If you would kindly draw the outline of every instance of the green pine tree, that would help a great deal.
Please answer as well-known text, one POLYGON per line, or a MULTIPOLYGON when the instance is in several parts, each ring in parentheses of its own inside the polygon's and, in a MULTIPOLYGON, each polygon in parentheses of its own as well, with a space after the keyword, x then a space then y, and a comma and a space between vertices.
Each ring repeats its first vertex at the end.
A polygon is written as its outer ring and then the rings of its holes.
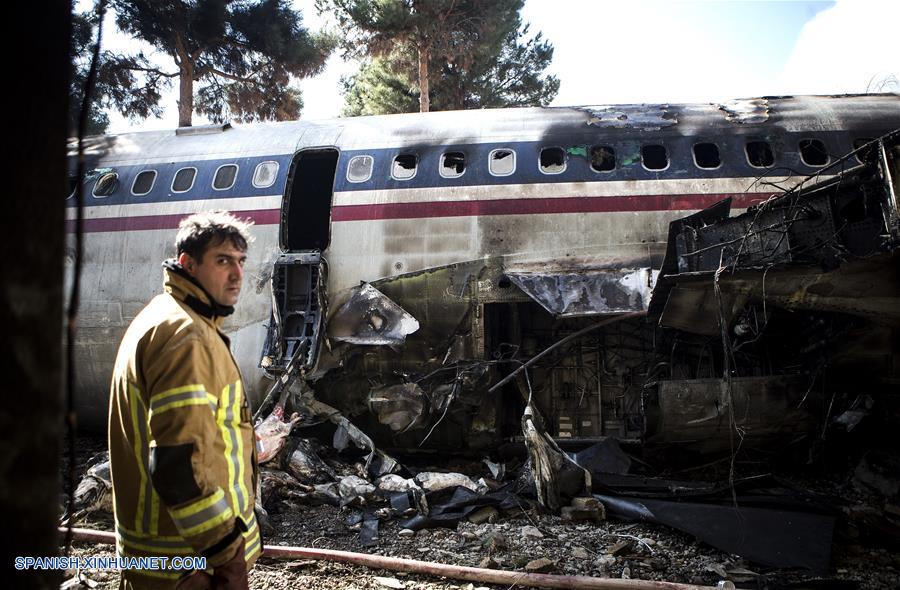
MULTIPOLYGON (((476 88, 478 76, 486 76, 496 60, 506 53, 509 59, 516 53, 508 48, 510 38, 517 47, 521 21, 518 15, 524 0, 496 0, 489 2, 474 0, 316 0, 319 11, 332 11, 345 33, 343 45, 346 54, 367 60, 360 74, 346 83, 348 113, 408 111, 409 96, 417 97, 419 111, 424 112, 434 109, 463 108, 471 101, 459 101, 459 97, 476 88), (453 90, 457 98, 447 98, 444 93, 453 90), (452 88, 449 80, 456 76, 456 88, 452 88)), ((547 54, 539 73, 552 57, 552 46, 537 38, 521 48, 531 58, 540 57, 534 52, 539 49, 547 54)), ((547 85, 544 94, 555 95, 556 79, 539 80, 547 85)), ((513 77, 526 74, 523 70, 513 72, 513 77)), ((507 58, 506 65, 512 70, 514 63, 507 58)))
POLYGON ((179 126, 189 126, 194 112, 200 112, 216 122, 231 118, 239 121, 296 119, 302 106, 299 90, 291 87, 291 77, 305 77, 318 73, 337 44, 331 36, 310 33, 302 24, 301 15, 290 8, 286 0, 112 0, 118 27, 172 58, 175 66, 171 71, 153 67, 142 53, 127 56, 104 54, 103 69, 133 82, 132 86, 145 89, 141 101, 124 103, 111 96, 108 100, 127 115, 138 116, 144 113, 156 113, 162 88, 175 80, 179 83, 179 126))

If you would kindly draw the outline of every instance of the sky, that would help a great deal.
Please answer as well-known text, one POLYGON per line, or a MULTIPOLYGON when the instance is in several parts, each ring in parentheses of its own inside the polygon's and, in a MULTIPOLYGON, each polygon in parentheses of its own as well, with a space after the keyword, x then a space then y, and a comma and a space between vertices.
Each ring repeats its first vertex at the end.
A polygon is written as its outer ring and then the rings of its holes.
MULTIPOLYGON (((526 0, 522 15, 532 34, 538 31, 555 46, 554 59, 547 71, 560 77, 561 86, 552 106, 627 103, 714 102, 736 98, 769 95, 851 93, 881 90, 900 93, 900 52, 896 45, 896 27, 900 19, 900 2, 891 0, 782 1, 681 0, 526 0)), ((340 92, 340 77, 352 75, 358 66, 334 54, 320 76, 298 82, 304 98, 303 120, 338 117, 343 101, 340 92)), ((174 91, 165 96, 165 117, 133 122, 111 112, 110 132, 173 128, 177 123, 174 91)), ((312 30, 335 25, 315 11, 314 0, 293 0, 294 7, 302 12, 304 24, 312 30)), ((110 17, 104 29, 104 45, 109 49, 126 52, 138 46, 116 30, 110 17)), ((161 56, 160 64, 174 70, 174 65, 161 56)), ((91 5, 89 0, 79 0, 79 10, 91 5)), ((205 122, 195 115, 195 125, 205 122)))

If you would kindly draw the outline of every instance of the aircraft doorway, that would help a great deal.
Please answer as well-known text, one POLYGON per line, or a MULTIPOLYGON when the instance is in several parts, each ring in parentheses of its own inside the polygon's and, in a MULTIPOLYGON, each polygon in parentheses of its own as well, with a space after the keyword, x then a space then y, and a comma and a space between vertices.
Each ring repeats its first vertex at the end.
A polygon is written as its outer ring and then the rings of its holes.
POLYGON ((304 150, 296 154, 293 160, 282 217, 282 244, 286 252, 308 251, 322 251, 326 249, 330 240, 331 207, 335 174, 339 152, 333 149, 304 150))

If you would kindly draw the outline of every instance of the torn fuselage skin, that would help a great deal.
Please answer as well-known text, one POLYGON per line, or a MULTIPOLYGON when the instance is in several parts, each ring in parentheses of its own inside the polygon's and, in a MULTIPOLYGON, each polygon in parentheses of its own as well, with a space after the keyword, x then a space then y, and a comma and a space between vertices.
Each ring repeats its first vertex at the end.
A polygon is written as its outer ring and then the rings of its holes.
POLYGON ((720 205, 673 223, 664 263, 656 254, 636 258, 528 261, 502 255, 426 269, 374 281, 335 298, 326 333, 327 342, 311 380, 318 398, 339 409, 384 448, 481 451, 522 436, 521 417, 530 400, 549 433, 555 440, 582 443, 610 437, 629 442, 709 453, 733 451, 736 431, 744 447, 780 445, 814 437, 860 388, 877 394, 897 383, 896 341, 897 275, 895 244, 879 237, 892 235, 882 221, 891 219, 889 191, 876 194, 873 182, 890 187, 893 176, 853 168, 825 186, 803 187, 800 202, 777 201, 734 218, 720 205), (611 324, 565 345, 492 394, 489 388, 540 351, 607 316, 649 309, 649 316, 611 324))
POLYGON ((720 337, 659 327, 654 320, 634 319, 615 323, 568 345, 491 395, 487 389, 518 366, 562 338, 596 322, 599 315, 556 317, 512 282, 499 259, 448 266, 376 282, 378 290, 421 323, 421 329, 408 335, 401 346, 360 345, 333 341, 319 368, 320 378, 312 384, 319 399, 342 409, 355 424, 386 448, 482 451, 521 437, 521 417, 530 396, 541 415, 548 433, 557 440, 582 443, 607 437, 652 446, 674 446, 715 453, 729 450, 733 425, 742 428, 748 445, 782 442, 814 430, 813 415, 820 415, 818 391, 795 408, 817 374, 817 363, 826 352, 838 357, 832 338, 860 332, 863 327, 829 319, 818 322, 770 309, 769 327, 751 313, 739 323, 746 331, 734 338, 742 362, 735 375, 753 376, 746 385, 739 378, 731 391, 720 392, 725 361, 720 337))

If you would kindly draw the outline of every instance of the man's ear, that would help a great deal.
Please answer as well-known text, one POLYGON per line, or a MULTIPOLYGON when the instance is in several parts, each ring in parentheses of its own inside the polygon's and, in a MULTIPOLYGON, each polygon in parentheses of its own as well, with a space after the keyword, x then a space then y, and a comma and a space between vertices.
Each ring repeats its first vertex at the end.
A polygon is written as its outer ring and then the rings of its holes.
POLYGON ((182 252, 178 258, 178 263, 187 273, 194 277, 196 262, 188 253, 182 252))

